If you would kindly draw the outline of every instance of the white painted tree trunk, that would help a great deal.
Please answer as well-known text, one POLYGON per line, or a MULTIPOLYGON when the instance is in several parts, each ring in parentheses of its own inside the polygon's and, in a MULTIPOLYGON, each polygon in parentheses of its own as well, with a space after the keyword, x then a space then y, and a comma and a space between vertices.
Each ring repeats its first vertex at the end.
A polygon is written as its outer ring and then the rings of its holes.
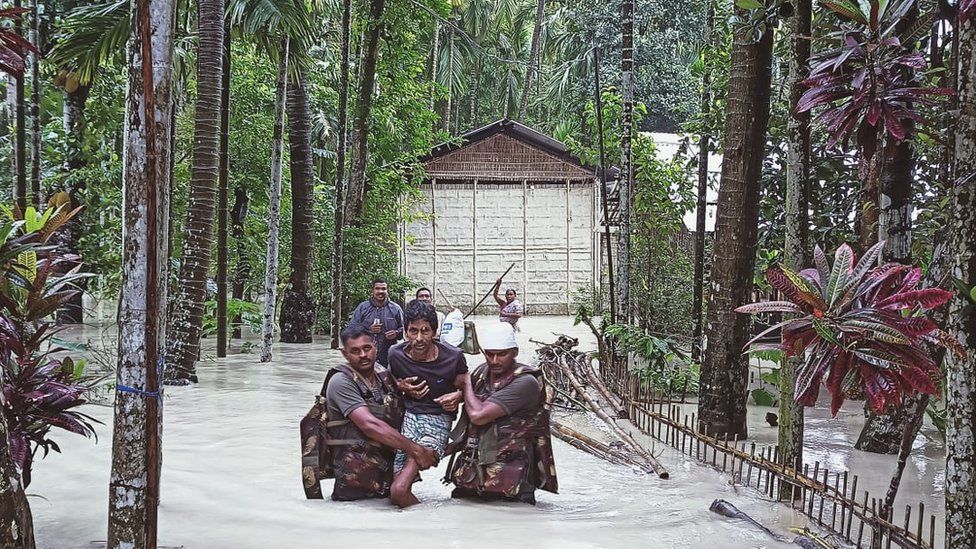
POLYGON ((264 292, 262 336, 261 362, 269 362, 272 358, 272 347, 273 341, 279 254, 279 237, 283 141, 282 137, 285 102, 287 87, 287 76, 289 41, 285 39, 282 46, 276 95, 269 206, 267 253, 264 292))
POLYGON ((115 405, 112 468, 109 490, 108 548, 156 547, 156 520, 159 501, 159 469, 161 460, 162 392, 161 375, 165 336, 170 150, 171 99, 175 0, 132 0, 130 36, 127 54, 128 84, 126 99, 123 188, 124 201, 122 275, 119 310, 119 359, 115 405))
MULTIPOLYGON (((976 540, 976 325, 976 315, 972 302, 960 294, 951 302, 947 331, 967 351, 963 358, 948 352, 946 393, 947 407, 946 451, 947 457, 946 480, 946 547, 973 547, 976 540)), ((957 118, 955 151, 956 159, 955 174, 961 181, 952 187, 952 266, 950 274, 971 286, 976 285, 976 161, 976 17, 971 16, 960 28, 959 51, 959 114, 957 118)))

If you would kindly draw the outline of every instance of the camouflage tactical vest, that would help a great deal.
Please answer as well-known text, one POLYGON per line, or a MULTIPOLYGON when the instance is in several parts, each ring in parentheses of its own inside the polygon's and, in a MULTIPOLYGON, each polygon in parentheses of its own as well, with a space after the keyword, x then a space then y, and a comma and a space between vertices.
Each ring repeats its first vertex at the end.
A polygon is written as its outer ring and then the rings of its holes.
POLYGON ((308 499, 322 499, 320 480, 331 478, 336 479, 332 500, 352 500, 370 498, 387 497, 392 479, 393 449, 382 446, 368 439, 354 423, 343 417, 329 418, 326 397, 328 385, 333 376, 342 373, 354 381, 372 414, 399 431, 404 412, 401 400, 396 393, 394 381, 387 370, 377 365, 377 388, 373 391, 347 364, 330 369, 315 404, 301 422, 303 488, 308 499))
MULTIPOLYGON (((557 494, 558 485, 549 429, 549 411, 552 400, 551 389, 546 386, 539 369, 519 364, 512 379, 522 375, 533 375, 539 380, 541 387, 540 408, 532 417, 505 416, 487 425, 479 426, 472 424, 465 413, 452 435, 448 453, 460 451, 449 468, 448 477, 463 493, 525 500, 534 503, 534 490, 538 488, 557 494)), ((488 368, 483 364, 471 375, 474 393, 484 401, 493 392, 488 379, 488 368)))

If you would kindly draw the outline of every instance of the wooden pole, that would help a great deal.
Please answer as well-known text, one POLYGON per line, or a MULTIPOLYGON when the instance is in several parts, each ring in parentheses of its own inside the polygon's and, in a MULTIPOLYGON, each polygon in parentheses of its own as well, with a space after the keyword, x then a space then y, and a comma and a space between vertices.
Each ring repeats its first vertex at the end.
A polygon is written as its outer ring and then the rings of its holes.
POLYGON ((643 458, 660 478, 665 479, 669 478, 669 473, 654 457, 617 424, 615 420, 608 415, 589 395, 570 368, 560 359, 555 362, 572 385, 576 392, 587 404, 596 415, 608 425, 619 439, 629 445, 639 456, 643 458))
MULTIPOLYGON (((492 294, 494 290, 494 286, 493 286, 464 316, 465 320, 469 316, 492 294)), ((510 266, 499 278, 504 278, 512 269, 516 264, 514 261, 510 266)))

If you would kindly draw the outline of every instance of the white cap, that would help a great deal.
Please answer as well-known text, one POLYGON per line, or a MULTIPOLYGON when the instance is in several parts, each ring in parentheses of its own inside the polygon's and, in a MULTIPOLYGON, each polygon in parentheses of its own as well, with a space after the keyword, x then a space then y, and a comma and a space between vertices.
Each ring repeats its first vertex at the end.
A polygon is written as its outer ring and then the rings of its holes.
POLYGON ((518 348, 516 340, 513 326, 507 322, 499 322, 491 325, 478 335, 479 346, 483 349, 493 351, 497 351, 518 348))

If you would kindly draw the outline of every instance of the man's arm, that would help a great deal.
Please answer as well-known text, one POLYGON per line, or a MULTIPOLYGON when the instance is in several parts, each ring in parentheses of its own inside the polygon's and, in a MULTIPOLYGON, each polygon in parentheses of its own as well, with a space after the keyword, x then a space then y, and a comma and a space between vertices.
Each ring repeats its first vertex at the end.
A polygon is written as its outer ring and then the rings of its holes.
POLYGON ((350 412, 348 418, 371 440, 388 447, 401 450, 417 462, 421 470, 427 469, 438 463, 437 453, 433 450, 419 445, 406 438, 386 423, 375 417, 366 406, 360 406, 350 412))
POLYGON ((364 324, 364 309, 361 304, 354 309, 351 320, 351 324, 364 324))
POLYGON ((485 425, 509 414, 495 402, 485 401, 480 400, 474 393, 471 381, 470 374, 461 374, 456 377, 455 384, 461 388, 464 396, 465 410, 471 422, 476 425, 485 425))

